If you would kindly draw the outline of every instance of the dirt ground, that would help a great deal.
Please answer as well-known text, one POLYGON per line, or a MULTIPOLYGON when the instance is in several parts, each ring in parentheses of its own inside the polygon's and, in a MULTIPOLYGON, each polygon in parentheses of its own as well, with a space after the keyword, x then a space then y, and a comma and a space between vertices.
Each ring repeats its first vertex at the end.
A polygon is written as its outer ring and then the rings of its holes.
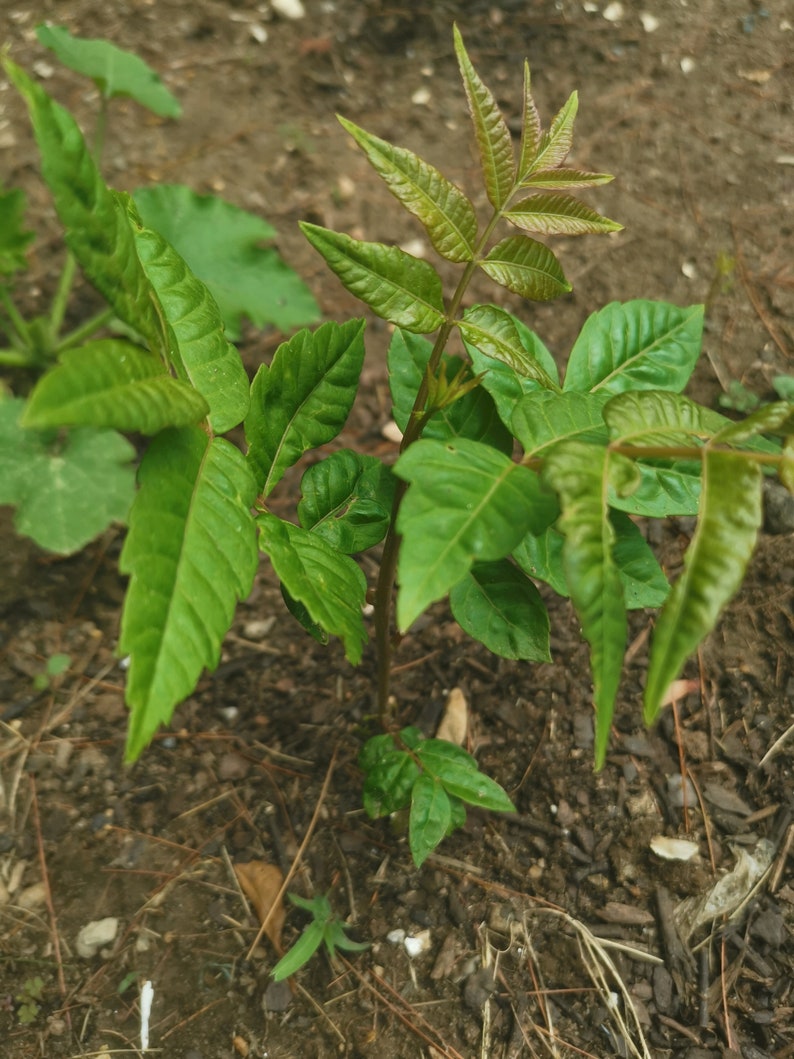
MULTIPOLYGON (((123 673, 114 654, 123 584, 115 566, 122 534, 116 531, 70 560, 56 560, 15 539, 4 516, 0 537, 0 1048, 3 1059, 139 1055, 139 988, 154 983, 151 1050, 169 1059, 412 1057, 628 1056, 766 1059, 794 1056, 793 738, 788 740, 794 697, 794 536, 763 536, 746 585, 686 675, 679 703, 652 732, 641 728, 638 708, 651 615, 636 614, 608 764, 594 775, 587 655, 568 603, 550 601, 554 665, 507 664, 466 640, 441 606, 409 633, 396 660, 394 690, 402 717, 432 733, 450 688, 462 688, 470 707, 470 743, 482 769, 505 786, 519 810, 512 819, 476 815, 417 872, 400 831, 363 815, 356 756, 372 714, 373 651, 353 670, 336 644, 320 648, 293 624, 266 564, 238 615, 221 662, 134 768, 123 768, 123 673), (275 954, 266 940, 249 953, 259 926, 235 887, 232 863, 265 860, 287 871, 311 829, 292 891, 324 894, 370 950, 335 965, 318 957, 286 989, 269 983, 275 954), (709 918, 684 940, 674 926, 680 901, 706 895, 726 876, 745 900, 734 918, 709 918), (116 916, 119 930, 95 955, 80 955, 76 939, 83 926, 116 916), (649 844, 658 835, 694 840, 700 853, 690 862, 661 859, 649 844), (73 665, 45 692, 33 680, 55 652, 69 653, 73 665), (418 938, 416 957, 388 935, 399 929, 418 938), (23 1003, 40 977, 41 997, 23 1003)), ((470 190, 479 186, 450 26, 457 20, 476 65, 518 128, 523 58, 531 62, 535 95, 547 121, 574 87, 581 92, 575 165, 618 174, 589 201, 627 227, 615 237, 566 242, 557 247, 575 293, 550 305, 517 307, 562 361, 585 316, 608 301, 644 297, 707 305, 706 350, 690 393, 711 406, 734 379, 767 399, 773 375, 794 372, 794 272, 792 268, 794 21, 790 7, 775 0, 656 0, 645 5, 538 1, 404 3, 305 0, 306 17, 292 21, 251 0, 127 0, 117 3, 8 0, 3 20, 13 59, 46 77, 47 89, 90 124, 93 99, 81 78, 56 68, 32 34, 44 18, 137 51, 157 69, 185 106, 180 122, 159 122, 120 102, 108 136, 106 174, 116 187, 176 179, 259 212, 278 228, 281 253, 311 286, 327 319, 362 313, 298 233, 303 218, 367 239, 407 243, 419 236, 336 124, 335 112, 422 155, 470 190)), ((59 265, 56 231, 22 106, 5 83, 0 98, 0 171, 6 183, 26 188, 30 223, 46 230, 32 260, 29 295, 51 290, 59 265)), ((370 321, 364 391, 341 440, 382 456, 392 450, 380 431, 390 416, 383 360, 388 328, 370 321)), ((653 542, 673 576, 693 525, 680 519, 653 542)), ((250 370, 272 353, 281 335, 250 332, 242 348, 250 370)), ((293 908, 282 938, 291 945, 307 919, 293 908)), ((286 515, 295 499, 286 488, 277 499, 286 515)))

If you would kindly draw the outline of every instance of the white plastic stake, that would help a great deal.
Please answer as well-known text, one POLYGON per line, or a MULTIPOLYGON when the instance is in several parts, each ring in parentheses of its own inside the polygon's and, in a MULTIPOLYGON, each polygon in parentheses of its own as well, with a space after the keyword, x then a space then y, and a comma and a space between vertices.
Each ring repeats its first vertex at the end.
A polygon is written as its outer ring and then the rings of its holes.
POLYGON ((141 1028, 140 1030, 141 1050, 145 1052, 149 1046, 149 1022, 152 1006, 154 991, 153 985, 150 980, 146 980, 142 985, 140 999, 141 1028))

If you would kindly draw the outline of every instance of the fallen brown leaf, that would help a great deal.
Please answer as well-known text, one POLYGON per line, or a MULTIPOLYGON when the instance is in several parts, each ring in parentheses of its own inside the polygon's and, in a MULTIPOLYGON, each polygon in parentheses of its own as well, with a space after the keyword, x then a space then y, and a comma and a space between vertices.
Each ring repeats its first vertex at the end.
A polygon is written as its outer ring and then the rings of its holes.
POLYGON ((234 865, 235 873, 243 891, 252 903, 260 922, 263 923, 270 917, 265 932, 279 956, 283 954, 281 935, 286 915, 286 911, 281 900, 274 909, 274 904, 281 888, 284 878, 279 868, 266 862, 256 860, 234 865))

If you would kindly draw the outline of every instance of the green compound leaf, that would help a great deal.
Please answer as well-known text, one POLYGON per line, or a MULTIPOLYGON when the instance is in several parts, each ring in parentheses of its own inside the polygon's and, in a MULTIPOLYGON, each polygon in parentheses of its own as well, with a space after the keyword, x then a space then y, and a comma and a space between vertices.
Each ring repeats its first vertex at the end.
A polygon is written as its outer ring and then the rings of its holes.
POLYGON ((385 816, 404 808, 410 803, 412 787, 420 773, 420 769, 409 753, 394 748, 393 740, 388 736, 391 749, 382 755, 368 771, 363 790, 363 806, 370 818, 374 819, 385 816))
POLYGON ((433 602, 441 598, 465 577, 475 561, 497 560, 509 554, 530 528, 540 533, 557 514, 556 499, 542 487, 536 475, 488 446, 465 438, 450 443, 422 439, 410 447, 399 459, 395 469, 397 475, 411 483, 400 509, 397 527, 403 538, 398 573, 400 588, 397 605, 398 627, 404 631, 433 602))
POLYGON ((120 340, 108 339, 95 341, 61 355, 60 364, 43 377, 32 392, 23 420, 23 426, 36 428, 81 425, 114 428, 121 431, 154 434, 168 426, 183 426, 200 422, 208 413, 208 405, 202 396, 190 386, 166 374, 161 362, 131 343, 120 340))
POLYGON ((700 352, 703 322, 703 307, 698 305, 682 309, 664 302, 637 300, 624 303, 612 303, 588 318, 571 352, 564 382, 564 390, 599 391, 615 394, 630 390, 653 389, 680 392, 689 380, 700 352))
POLYGON ((613 555, 615 532, 608 515, 607 490, 609 454, 605 449, 578 441, 567 441, 560 444, 548 454, 544 467, 544 477, 559 493, 562 509, 559 525, 564 533, 563 557, 566 579, 584 636, 590 646, 596 714, 595 760, 597 769, 604 763, 627 636, 626 612, 620 575, 613 555))
POLYGON ((558 260, 546 246, 526 236, 518 235, 505 238, 490 250, 486 258, 479 262, 481 268, 495 282, 521 296, 536 301, 548 301, 572 290, 572 286, 565 278, 558 260))
POLYGON ((474 758, 459 747, 445 740, 429 739, 422 742, 416 752, 423 768, 433 777, 440 780, 447 792, 467 804, 486 810, 500 812, 515 812, 515 808, 504 790, 494 781, 480 772, 474 758))
POLYGON ((523 187, 535 173, 554 170, 564 161, 571 149, 573 140, 573 128, 578 109, 578 94, 574 91, 554 118, 548 131, 542 134, 533 155, 529 149, 529 143, 522 147, 522 153, 519 176, 519 182, 523 187))
POLYGON ((622 230, 623 226, 603 216, 573 197, 561 194, 547 194, 545 195, 534 195, 519 202, 508 211, 504 212, 503 216, 517 227, 525 231, 551 235, 557 234, 574 235, 608 233, 622 230))
POLYGON ((285 470, 294 464, 306 450, 320 446, 336 437, 346 420, 354 399, 364 358, 364 320, 354 319, 342 325, 330 321, 313 332, 301 331, 279 347, 270 366, 261 365, 251 386, 250 409, 245 422, 246 438, 249 446, 248 459, 260 489, 266 497, 281 478, 285 470))
POLYGON ((105 184, 73 118, 20 69, 8 60, 2 60, 5 71, 27 103, 42 161, 42 173, 51 191, 57 212, 66 230, 65 237, 67 244, 90 281, 105 298, 120 319, 145 338, 152 349, 165 356, 170 342, 160 319, 151 285, 138 258, 131 223, 121 203, 105 184))
POLYGON ((526 458, 538 457, 559 441, 576 439, 592 443, 607 443, 608 436, 603 414, 604 407, 609 399, 608 395, 594 394, 537 392, 523 397, 516 403, 511 422, 512 430, 524 449, 526 458))
POLYGON ((26 200, 24 192, 20 189, 14 189, 4 192, 0 189, 0 275, 9 275, 27 268, 26 250, 35 237, 33 232, 24 228, 24 215, 26 200))
POLYGON ((418 869, 433 851, 448 834, 452 816, 452 811, 449 797, 441 781, 432 777, 426 773, 421 773, 412 787, 411 806, 409 816, 409 845, 414 863, 418 869))
POLYGON ((450 604, 453 615, 464 631, 501 657, 541 662, 551 661, 549 645, 549 617, 540 595, 531 580, 507 559, 488 563, 475 563, 469 573, 450 593, 450 604))
POLYGON ((559 389, 554 377, 541 362, 537 347, 529 345, 525 337, 521 335, 515 319, 509 313, 490 305, 476 305, 465 311, 463 319, 458 321, 458 327, 465 341, 487 356, 508 366, 517 375, 527 379, 545 389, 555 390, 559 389))
POLYGON ((319 535, 281 520, 269 513, 261 513, 257 519, 260 549, 268 555, 276 573, 290 595, 304 605, 312 620, 331 635, 338 636, 343 642, 347 659, 353 664, 359 663, 367 636, 361 612, 365 601, 366 581, 361 570, 351 558, 336 551, 319 535))
POLYGON ((326 923, 317 918, 306 927, 297 941, 277 963, 271 972, 274 981, 279 982, 293 975, 308 962, 320 947, 324 939, 326 923))
POLYGON ((248 377, 238 351, 225 337, 219 309, 210 291, 191 271, 181 256, 160 234, 150 229, 136 226, 135 237, 137 252, 178 345, 177 370, 183 369, 193 386, 206 400, 210 410, 208 419, 214 432, 222 434, 238 425, 246 415, 249 399, 248 377))
POLYGON ((670 684, 679 674, 686 660, 715 626, 721 611, 740 585, 753 550, 762 519, 762 473, 759 467, 740 454, 707 450, 704 461, 702 494, 697 528, 684 557, 684 571, 674 585, 657 623, 653 638, 644 699, 644 716, 646 723, 652 723, 658 714, 670 684))
POLYGON ((609 496, 611 506, 632 515, 657 518, 672 516, 690 516, 697 513, 701 488, 701 463, 692 461, 638 461, 635 465, 639 473, 639 484, 629 493, 620 496, 611 490, 609 496))
POLYGON ((22 399, 0 400, 0 503, 16 506, 14 524, 17 531, 31 538, 42 548, 65 555, 78 551, 114 522, 125 522, 135 494, 134 449, 120 434, 86 427, 71 431, 62 442, 54 432, 22 429, 19 420, 26 404, 22 399))
MULTIPOLYGON (((422 434, 426 439, 447 440, 464 437, 483 442, 507 454, 513 452, 513 439, 501 420, 494 402, 486 391, 477 387, 451 405, 434 413, 424 426, 422 434)), ((404 432, 410 418, 417 391, 425 375, 433 344, 422 337, 396 329, 388 350, 389 381, 393 402, 393 415, 398 427, 404 432)), ((448 380, 453 378, 466 363, 459 357, 443 356, 441 364, 448 380)))
POLYGON ((398 200, 422 222, 434 247, 440 255, 454 262, 467 262, 473 260, 477 235, 477 219, 473 206, 466 196, 437 170, 410 151, 393 145, 365 131, 346 119, 339 117, 340 122, 362 149, 372 165, 398 200))
POLYGON ((193 273, 207 285, 219 307, 229 340, 237 341, 241 336, 244 317, 261 329, 269 324, 286 333, 319 319, 317 304, 303 281, 283 261, 274 248, 262 245, 272 241, 277 232, 264 220, 216 196, 199 195, 184 185, 157 185, 135 191, 133 198, 144 224, 160 233, 184 259, 193 273))
POLYGON ((123 612, 119 652, 130 656, 126 698, 131 711, 125 755, 127 761, 135 761, 160 724, 168 722, 176 705, 192 692, 203 668, 213 669, 218 663, 222 641, 231 624, 237 601, 249 595, 258 561, 254 520, 250 511, 257 490, 240 451, 222 438, 209 439, 199 427, 164 430, 151 442, 139 469, 139 491, 130 516, 129 530, 120 559, 121 572, 131 575, 123 612))
POLYGON ((320 535, 336 550, 349 554, 366 550, 383 540, 390 522, 395 483, 391 470, 374 457, 361 455, 350 450, 340 450, 307 470, 301 481, 302 498, 298 504, 297 513, 302 526, 320 535))
POLYGON ((158 116, 176 118, 181 116, 181 105, 162 82, 157 73, 135 54, 121 49, 106 41, 75 37, 65 28, 52 25, 39 25, 36 29, 37 38, 41 44, 53 50, 60 61, 69 68, 92 79, 106 99, 121 96, 131 98, 158 116))
POLYGON ((479 77, 467 54, 460 32, 455 25, 453 32, 455 49, 478 145, 487 194, 490 201, 496 209, 500 209, 508 199, 515 185, 516 173, 511 134, 502 114, 491 92, 479 77))
POLYGON ((349 291, 370 307, 372 311, 395 325, 416 333, 425 334, 437 330, 444 321, 444 306, 441 280, 432 266, 394 246, 360 241, 318 226, 301 221, 300 227, 306 237, 349 291))
POLYGON ((625 392, 607 402, 603 414, 612 440, 638 445, 693 445, 720 432, 730 421, 718 413, 706 408, 679 394, 662 391, 646 390, 635 392, 625 392))

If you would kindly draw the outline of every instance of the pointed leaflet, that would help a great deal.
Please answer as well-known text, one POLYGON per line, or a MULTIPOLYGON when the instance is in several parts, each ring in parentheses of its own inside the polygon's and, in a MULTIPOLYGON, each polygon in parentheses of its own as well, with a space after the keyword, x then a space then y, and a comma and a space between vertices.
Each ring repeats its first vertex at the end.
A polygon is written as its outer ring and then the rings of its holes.
POLYGON ((498 812, 515 812, 515 808, 504 790, 494 781, 480 772, 474 757, 461 748, 444 739, 427 739, 420 742, 416 749, 416 755, 426 773, 440 780, 448 793, 475 807, 498 812))
POLYGON ((397 247, 376 243, 359 241, 316 225, 301 222, 300 227, 306 237, 349 291, 370 307, 378 315, 392 323, 415 333, 426 334, 437 330, 444 321, 444 303, 440 277, 429 264, 408 254, 397 247))
POLYGON ((340 450, 308 469, 301 480, 302 495, 297 511, 301 526, 321 535, 336 550, 349 554, 366 550, 383 540, 390 522, 395 483, 391 470, 375 457, 361 455, 350 450, 340 450))
POLYGON ((528 62, 524 61, 524 92, 520 156, 518 172, 523 173, 529 170, 537 154, 542 135, 542 128, 540 116, 531 93, 531 74, 528 62))
POLYGON ((464 340, 488 356, 509 366, 516 374, 532 381, 545 389, 558 390, 558 385, 532 349, 522 342, 515 320, 506 312, 491 305, 480 305, 469 308, 457 323, 464 340))
POLYGON ((479 262, 480 267, 495 282, 521 296, 536 301, 548 301, 570 291, 572 287, 563 274, 561 266, 552 252, 542 244, 526 236, 521 235, 506 237, 490 250, 486 258, 479 262))
POLYGON ((279 347, 270 366, 261 365, 252 383, 250 409, 245 421, 246 438, 249 446, 248 459, 260 491, 267 496, 288 468, 306 451, 332 440, 342 428, 352 406, 364 357, 364 320, 354 318, 343 325, 328 322, 313 332, 301 331, 279 347))
POLYGON ((16 506, 14 522, 17 531, 30 537, 41 547, 63 555, 77 552, 112 523, 125 521, 135 493, 134 448, 116 431, 81 428, 69 432, 65 440, 60 440, 54 431, 23 430, 18 423, 25 401, 14 399, 0 399, 0 503, 16 506))
POLYGON ((441 781, 432 777, 427 773, 422 773, 416 780, 412 788, 411 805, 409 816, 409 845, 413 860, 417 868, 421 866, 430 854, 448 834, 452 813, 449 797, 441 781))
POLYGON ((267 512, 257 517, 260 547, 269 557, 277 575, 291 596, 304 605, 310 617, 328 633, 342 638, 346 656, 353 665, 359 662, 367 636, 361 613, 365 602, 366 581, 360 569, 352 559, 338 552, 319 535, 281 520, 267 512))
POLYGON ((697 305, 682 309, 667 303, 636 300, 625 303, 612 303, 589 317, 576 341, 569 360, 564 383, 564 390, 601 391, 616 394, 629 390, 654 389, 681 392, 688 381, 700 352, 703 321, 703 307, 697 305))
POLYGON ((717 433, 730 422, 723 416, 679 394, 663 391, 642 390, 637 392, 622 393, 608 401, 603 414, 612 440, 632 444, 653 446, 693 445, 698 441, 717 433))
POLYGON ((606 449, 578 441, 562 442, 548 454, 544 466, 544 479, 559 492, 562 513, 559 524, 564 534, 563 557, 566 579, 585 639, 590 643, 596 714, 596 766, 600 768, 604 762, 627 636, 626 612, 620 576, 613 557, 614 529, 608 516, 607 489, 609 453, 606 449))
POLYGON ((194 275, 179 254, 158 232, 135 225, 135 241, 138 254, 178 345, 178 365, 183 368, 192 384, 206 400, 210 410, 208 419, 214 432, 223 434, 242 422, 248 408, 249 390, 248 378, 238 350, 225 338, 222 319, 217 304, 205 284, 194 275))
POLYGON ((540 595, 534 585, 520 569, 505 559, 486 563, 475 563, 465 578, 450 590, 450 604, 454 618, 468 634, 502 657, 541 662, 551 661, 549 646, 549 617, 540 595))
POLYGON ((467 54, 460 32, 455 25, 454 30, 454 44, 477 141, 488 198, 496 210, 501 209, 514 189, 516 173, 511 134, 491 92, 479 77, 467 54))
POLYGON ((533 157, 529 157, 531 152, 522 150, 522 155, 518 179, 519 183, 523 186, 533 174, 540 171, 553 170, 563 162, 570 151, 573 140, 573 128, 578 108, 578 94, 574 91, 560 110, 555 116, 548 131, 542 134, 533 157))
POLYGON ((511 421, 512 431, 524 449, 526 458, 538 457, 547 449, 559 441, 576 439, 589 442, 606 442, 608 437, 603 415, 603 409, 609 399, 608 395, 572 393, 553 393, 546 391, 525 395, 515 404, 511 421))
POLYGON ((0 184, 0 276, 23 270, 27 266, 26 249, 35 237, 32 231, 24 229, 24 213, 26 202, 25 193, 20 189, 14 189, 4 192, 0 184))
POLYGON ((759 434, 775 434, 788 435, 794 433, 794 402, 782 401, 766 405, 754 412, 743 420, 726 424, 714 437, 715 442, 734 444, 740 444, 754 438, 759 434))
POLYGON ((702 493, 697 528, 684 557, 684 570, 675 584, 658 620, 653 637, 644 700, 644 717, 647 724, 653 722, 659 712, 669 686, 678 676, 686 660, 715 625, 722 609, 738 589, 753 550, 762 519, 762 473, 759 467, 740 454, 707 450, 704 461, 702 493))
POLYGON ((521 183, 521 187, 525 189, 542 190, 569 190, 599 186, 612 181, 614 178, 611 174, 590 172, 564 168, 556 168, 548 170, 541 170, 533 173, 521 183))
MULTIPOLYGON (((477 387, 451 405, 434 413, 423 427, 422 436, 427 439, 446 440, 462 437, 484 442, 507 454, 513 452, 513 439, 501 421, 494 403, 486 391, 477 387)), ((393 416, 400 430, 404 432, 409 421, 418 389, 425 375, 433 344, 422 337, 397 329, 394 334, 388 352, 389 383, 393 402, 393 416)), ((444 355, 441 364, 449 380, 466 364, 461 358, 444 355)))
POLYGON ((621 231, 623 226, 601 215, 580 201, 568 195, 550 193, 543 195, 534 195, 515 204, 510 210, 503 213, 503 217, 522 230, 549 235, 559 234, 568 235, 594 234, 621 231))
POLYGON ((398 528, 403 538, 399 561, 397 615, 399 628, 404 631, 434 601, 441 598, 464 577, 476 560, 496 560, 506 556, 530 528, 539 533, 556 516, 556 500, 541 487, 538 477, 487 445, 459 438, 456 442, 419 441, 406 450, 394 468, 398 476, 411 483, 399 511, 398 528))
POLYGON ((360 764, 367 773, 362 796, 363 807, 372 820, 398 811, 409 805, 412 787, 420 773, 420 769, 412 757, 403 750, 395 750, 393 740, 389 737, 390 751, 382 755, 379 760, 371 765, 360 764))
POLYGON ((361 147, 372 165, 398 200, 419 219, 426 229, 433 245, 439 254, 454 262, 467 262, 473 260, 477 235, 477 220, 473 206, 465 195, 436 169, 407 149, 396 147, 366 131, 340 116, 339 121, 361 147))
POLYGON ((159 232, 182 256, 194 274, 207 285, 219 306, 229 340, 236 341, 241 337, 244 316, 261 329, 269 323, 285 333, 314 322, 321 314, 305 283, 284 263, 273 247, 264 245, 275 238, 275 229, 259 217, 214 195, 199 195, 184 185, 161 184, 137 190, 133 197, 145 225, 159 232))
POLYGON ((73 118, 20 69, 8 60, 3 60, 4 69, 26 101, 41 154, 43 175, 51 191, 58 214, 66 230, 65 237, 67 244, 89 279, 123 321, 144 337, 153 349, 164 354, 169 345, 156 306, 156 298, 137 255, 131 227, 125 211, 105 184, 73 118))
POLYGON ((121 431, 154 434, 168 426, 181 426, 197 423, 207 415, 207 402, 195 389, 165 373, 162 363, 131 343, 121 340, 107 339, 93 342, 61 354, 59 365, 42 377, 34 389, 24 415, 24 426, 37 428, 79 425, 114 428, 121 431))
POLYGON ((176 705, 192 692, 203 669, 217 666, 222 640, 230 626, 237 601, 249 594, 257 565, 255 526, 250 510, 257 490, 240 451, 222 438, 211 439, 196 426, 163 431, 153 440, 142 461, 139 472, 139 491, 129 519, 129 532, 121 554, 120 569, 131 576, 123 612, 119 652, 130 656, 126 697, 131 710, 125 757, 135 761, 160 724, 168 722, 176 705))
POLYGON ((562 553, 565 537, 551 525, 541 535, 527 533, 512 553, 513 559, 528 576, 534 579, 543 581, 550 585, 557 594, 567 598, 569 594, 563 563, 562 553))
POLYGON ((65 28, 52 25, 39 25, 35 31, 40 43, 54 51, 60 61, 69 68, 92 79, 106 99, 121 96, 129 97, 159 116, 177 118, 181 115, 181 107, 153 69, 135 54, 121 49, 105 40, 79 38, 74 36, 65 28))

